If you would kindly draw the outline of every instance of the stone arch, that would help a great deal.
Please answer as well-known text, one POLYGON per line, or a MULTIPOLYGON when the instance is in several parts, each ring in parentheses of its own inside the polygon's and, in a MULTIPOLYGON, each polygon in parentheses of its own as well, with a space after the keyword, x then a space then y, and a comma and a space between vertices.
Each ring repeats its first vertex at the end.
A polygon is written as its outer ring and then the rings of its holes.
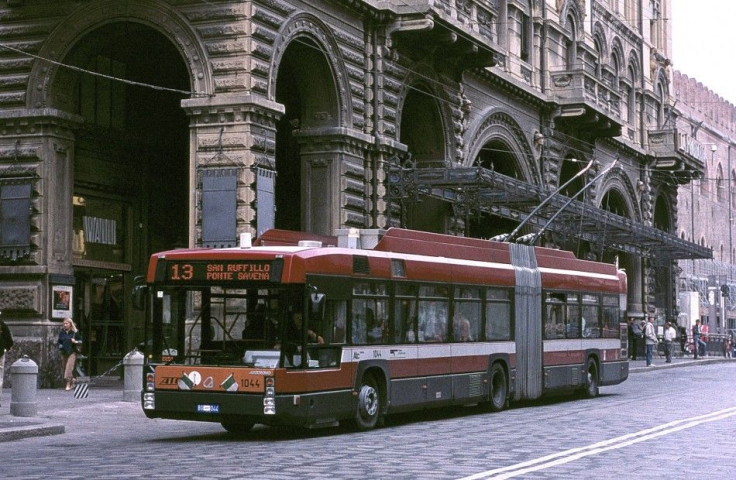
POLYGON ((593 27, 593 35, 594 39, 598 39, 598 42, 601 48, 600 54, 601 58, 598 60, 602 63, 608 63, 610 51, 605 32, 601 23, 600 22, 596 22, 593 27))
MULTIPOLYGON (((418 168, 427 168, 450 167, 452 162, 455 142, 453 135, 451 100, 447 95, 448 86, 437 78, 436 74, 426 65, 418 64, 409 73, 402 83, 403 87, 399 94, 399 102, 397 110, 397 137, 400 143, 406 146, 418 168)), ((452 228, 450 221, 453 215, 449 203, 423 196, 419 203, 414 203, 406 209, 406 225, 410 228, 435 232, 446 232, 452 228)))
POLYGON ((559 20, 562 27, 574 33, 577 38, 581 38, 582 31, 582 27, 584 24, 584 18, 580 6, 573 0, 567 0, 564 5, 560 10, 560 15, 559 20), (575 31, 573 32, 570 25, 568 25, 568 21, 571 17, 574 21, 574 26, 575 31))
POLYGON ((608 192, 617 192, 624 204, 626 213, 630 215, 630 219, 635 222, 641 222, 642 214, 638 202, 635 201, 636 197, 636 192, 634 187, 622 166, 617 165, 610 170, 603 178, 598 189, 598 203, 601 209, 607 209, 603 203, 608 192))
MULTIPOLYGON (((182 56, 190 72, 190 83, 193 93, 204 95, 212 94, 214 90, 212 73, 207 56, 198 37, 185 19, 166 3, 140 0, 105 0, 89 4, 85 3, 72 13, 51 32, 38 53, 40 57, 61 62, 79 39, 83 38, 89 33, 107 24, 123 21, 139 23, 159 32, 171 41, 182 56)), ((27 95, 27 107, 32 108, 53 107, 55 81, 61 66, 37 60, 34 64, 29 77, 27 95)))
POLYGON ((466 167, 474 164, 484 146, 493 141, 500 141, 510 149, 510 153, 517 159, 518 169, 522 174, 520 179, 530 183, 540 183, 540 173, 534 160, 536 158, 529 139, 525 135, 524 131, 514 119, 510 113, 492 108, 482 113, 479 120, 468 131, 467 151, 465 156, 466 160, 466 167))
POLYGON ((657 88, 657 87, 661 87, 664 94, 666 98, 669 94, 669 80, 667 76, 666 69, 661 67, 658 67, 655 77, 655 93, 657 88))
MULTIPOLYGON (((535 156, 529 140, 520 126, 507 111, 492 108, 480 113, 480 118, 468 129, 467 153, 465 157, 466 166, 479 166, 492 169, 504 175, 521 180, 526 183, 539 184, 540 178, 536 165, 535 156)), ((518 226, 518 220, 503 217, 490 213, 469 216, 466 223, 466 234, 473 237, 490 238, 500 234, 507 234, 518 226)), ((523 232, 528 233, 528 226, 523 232)))
MULTIPOLYGON (((622 46, 620 38, 616 37, 612 40, 610 50, 611 56, 615 56, 618 60, 618 65, 619 69, 623 69, 626 64, 626 58, 624 54, 624 50, 622 46)), ((617 76, 621 76, 623 72, 620 70, 615 72, 617 76)))
POLYGON ((452 133, 452 114, 448 106, 455 102, 447 95, 446 85, 438 79, 434 70, 425 64, 419 64, 410 69, 402 84, 402 88, 399 94, 399 103, 397 107, 397 137, 402 143, 407 144, 402 139, 403 130, 402 126, 406 116, 407 100, 416 93, 424 94, 431 98, 437 110, 439 125, 437 125, 439 136, 433 141, 437 142, 441 141, 445 145, 437 146, 442 149, 442 160, 446 161, 452 157, 451 153, 454 149, 454 139, 452 133))
POLYGON ((640 85, 639 73, 641 72, 641 63, 637 54, 635 50, 631 50, 628 57, 627 62, 628 68, 634 72, 634 78, 636 82, 635 87, 639 87, 640 85))
POLYGON ((663 128, 667 121, 666 116, 666 104, 669 97, 669 87, 666 72, 660 67, 658 67, 655 78, 653 93, 654 91, 654 105, 655 113, 654 123, 656 128, 663 128))
POLYGON ((654 206, 653 226, 665 232, 670 233, 675 229, 675 218, 673 204, 673 199, 663 191, 660 191, 658 195, 656 195, 654 206))
POLYGON ((273 55, 271 59, 268 92, 268 98, 275 101, 278 82, 279 68, 289 46, 303 38, 308 40, 323 54, 325 62, 329 65, 339 104, 337 108, 338 116, 336 120, 337 125, 352 125, 350 104, 350 90, 347 86, 348 77, 339 47, 329 29, 322 21, 310 14, 300 13, 291 18, 281 26, 279 38, 275 42, 273 55))
MULTIPOLYGON (((617 165, 605 175, 600 185, 597 204, 602 209, 626 218, 630 219, 635 223, 641 222, 642 213, 636 200, 636 195, 634 187, 622 167, 617 165)), ((643 269, 641 260, 638 256, 628 253, 603 252, 602 261, 610 262, 615 260, 614 256, 619 258, 619 265, 627 272, 628 280, 628 304, 631 312, 642 312, 644 303, 643 294, 643 269)))

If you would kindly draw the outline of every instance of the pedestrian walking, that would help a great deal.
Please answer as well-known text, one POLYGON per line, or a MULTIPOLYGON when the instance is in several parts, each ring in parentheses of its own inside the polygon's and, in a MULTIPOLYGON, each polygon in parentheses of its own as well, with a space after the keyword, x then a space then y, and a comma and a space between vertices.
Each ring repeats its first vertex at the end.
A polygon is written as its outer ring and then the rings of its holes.
POLYGON ((76 361, 76 354, 78 349, 81 345, 82 341, 81 335, 76 326, 71 318, 65 318, 63 321, 63 327, 59 334, 58 343, 62 358, 62 366, 66 383, 66 390, 72 390, 74 379, 74 368, 76 361))
POLYGON ((0 405, 1 403, 1 396, 3 389, 4 372, 5 358, 5 352, 13 346, 14 342, 10 330, 1 318, 3 312, 0 312, 0 405))
POLYGON ((640 344, 643 337, 643 332, 641 324, 636 321, 635 319, 631 319, 630 323, 630 327, 632 336, 631 349, 631 360, 636 360, 640 344))
POLYGON ((726 336, 724 339, 723 344, 723 349, 724 357, 727 358, 731 358, 732 354, 731 355, 732 345, 732 341, 730 336, 726 336))
POLYGON ((672 363, 672 355, 674 346, 674 342, 676 337, 676 331, 670 322, 666 322, 665 331, 664 329, 663 338, 665 346, 666 363, 672 363))
POLYGON ((644 331, 645 348, 646 366, 653 366, 653 357, 654 349, 658 342, 658 341, 654 327, 651 317, 647 317, 647 320, 644 331))
POLYGON ((692 328, 693 348, 694 359, 698 359, 699 355, 704 355, 706 343, 701 339, 701 333, 702 335, 700 320, 698 319, 695 324, 692 328))
POLYGON ((685 326, 679 326, 680 336, 680 343, 682 354, 689 353, 689 348, 687 340, 687 330, 685 326))

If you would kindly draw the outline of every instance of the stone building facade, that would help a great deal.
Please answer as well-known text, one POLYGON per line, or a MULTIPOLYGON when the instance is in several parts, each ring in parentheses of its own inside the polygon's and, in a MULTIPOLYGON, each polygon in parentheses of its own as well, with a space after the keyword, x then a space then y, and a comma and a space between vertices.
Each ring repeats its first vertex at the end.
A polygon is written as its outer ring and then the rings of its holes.
POLYGON ((703 160, 703 174, 679 191, 678 235, 683 239, 711 248, 713 252, 713 259, 681 260, 678 267, 680 272, 679 291, 681 323, 691 324, 698 318, 714 332, 725 333, 736 328, 736 239, 733 234, 736 223, 736 139, 736 107, 695 79, 675 70, 673 74, 673 97, 676 102, 678 129, 690 134, 689 142, 682 146, 703 160))
POLYGON ((606 228, 590 229, 586 220, 549 231, 541 241, 571 249, 580 256, 618 262, 629 274, 629 315, 676 316, 676 259, 709 256, 711 251, 678 238, 678 187, 703 172, 703 161, 676 146, 678 134, 672 107, 668 35, 669 0, 248 0, 13 0, 0 4, 0 308, 19 341, 8 361, 23 352, 38 360, 44 385, 59 381, 55 340, 63 316, 73 316, 87 339, 89 374, 101 375, 143 338, 142 317, 130 307, 130 290, 152 252, 179 246, 222 246, 234 244, 239 232, 258 234, 272 227, 328 234, 346 227, 386 228, 398 224, 410 228, 488 238, 514 228, 531 206, 497 202, 476 215, 461 216, 459 207, 429 195, 398 201, 387 193, 386 165, 397 160, 418 169, 481 167, 549 193, 570 182, 560 194, 579 198, 588 220, 614 215, 627 230, 614 238, 606 228))

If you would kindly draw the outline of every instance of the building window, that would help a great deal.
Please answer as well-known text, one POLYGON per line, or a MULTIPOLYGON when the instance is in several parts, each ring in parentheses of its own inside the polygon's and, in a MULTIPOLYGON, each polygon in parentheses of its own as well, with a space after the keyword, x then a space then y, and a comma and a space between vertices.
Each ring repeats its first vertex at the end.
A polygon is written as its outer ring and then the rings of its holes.
POLYGON ((24 258, 30 254, 30 203, 32 188, 30 180, 10 179, 1 179, 0 184, 0 259, 14 261, 24 258))
POLYGON ((636 131, 637 121, 636 114, 637 110, 636 105, 636 87, 637 83, 635 70, 633 68, 629 68, 629 80, 631 87, 628 92, 627 104, 628 106, 628 116, 627 121, 636 131))
POLYGON ((565 51, 567 67, 570 70, 576 68, 577 56, 577 27, 575 22, 572 16, 569 16, 567 20, 567 25, 569 29, 570 35, 569 39, 565 39, 566 53, 565 51))

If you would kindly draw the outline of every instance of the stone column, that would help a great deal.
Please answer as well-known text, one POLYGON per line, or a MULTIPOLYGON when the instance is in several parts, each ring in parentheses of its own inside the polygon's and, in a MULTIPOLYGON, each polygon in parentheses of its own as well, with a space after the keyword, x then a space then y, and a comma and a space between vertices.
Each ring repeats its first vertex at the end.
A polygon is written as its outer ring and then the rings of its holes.
MULTIPOLYGON (((22 186, 30 196, 26 205, 23 201, 9 202, 7 206, 23 210, 10 213, 23 223, 27 214, 29 230, 13 232, 18 246, 4 247, 0 255, 0 277, 5 279, 0 285, 0 306, 6 322, 14 326, 14 331, 25 352, 33 352, 40 366, 39 377, 41 386, 51 386, 58 375, 57 351, 53 349, 58 323, 51 321, 51 283, 73 284, 72 249, 72 202, 75 141, 73 131, 82 121, 80 117, 53 109, 19 109, 0 111, 0 185, 22 186)), ((15 359, 6 357, 6 364, 11 364, 15 359)), ((0 225, 0 229, 9 227, 0 225)))
POLYGON ((225 169, 237 169, 237 196, 236 233, 248 232, 255 233, 255 173, 252 167, 256 165, 265 165, 275 168, 275 151, 276 123, 284 112, 284 106, 261 97, 242 92, 215 95, 211 97, 194 98, 182 100, 182 107, 190 117, 190 192, 190 245, 200 245, 202 238, 201 174, 208 170, 225 169))
POLYGON ((327 235, 333 235, 336 229, 353 227, 364 228, 372 225, 369 214, 373 204, 374 190, 378 190, 372 177, 377 176, 369 151, 372 144, 372 137, 358 132, 340 128, 324 128, 322 129, 305 129, 294 133, 300 148, 302 187, 301 191, 302 223, 307 231, 327 235))
POLYGON ((628 306, 630 314, 635 314, 632 316, 643 316, 644 310, 644 289, 643 276, 642 259, 632 256, 631 257, 631 272, 627 271, 627 277, 629 284, 629 293, 628 306))

